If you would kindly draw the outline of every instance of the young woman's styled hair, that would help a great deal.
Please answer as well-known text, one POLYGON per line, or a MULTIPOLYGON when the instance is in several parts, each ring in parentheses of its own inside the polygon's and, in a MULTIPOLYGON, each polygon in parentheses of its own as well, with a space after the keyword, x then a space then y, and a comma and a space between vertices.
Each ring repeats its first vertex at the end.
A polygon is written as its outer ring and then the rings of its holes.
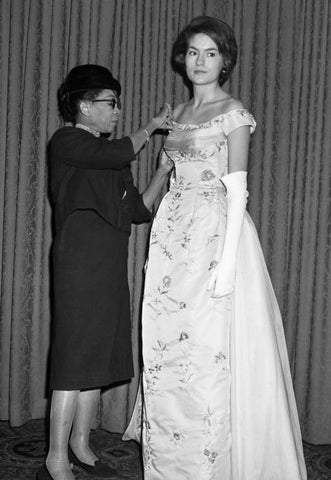
POLYGON ((227 80, 236 64, 237 58, 237 45, 234 33, 230 26, 224 22, 216 18, 207 16, 200 16, 193 19, 183 30, 179 35, 173 47, 172 56, 172 64, 175 70, 186 77, 185 58, 188 48, 189 41, 191 37, 197 34, 202 33, 210 37, 215 43, 224 59, 224 64, 219 76, 219 84, 222 86, 227 80))

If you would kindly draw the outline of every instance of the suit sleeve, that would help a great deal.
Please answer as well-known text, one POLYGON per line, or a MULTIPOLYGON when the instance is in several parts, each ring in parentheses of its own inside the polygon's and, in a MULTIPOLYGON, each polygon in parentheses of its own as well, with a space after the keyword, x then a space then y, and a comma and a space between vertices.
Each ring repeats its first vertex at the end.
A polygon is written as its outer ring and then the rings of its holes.
POLYGON ((70 166, 83 169, 113 169, 118 170, 128 166, 135 157, 131 140, 128 136, 117 140, 108 140, 103 137, 96 137, 89 133, 81 129, 73 127, 64 127, 55 133, 50 143, 50 149, 51 157, 70 166))
POLYGON ((137 189, 135 189, 135 194, 136 198, 133 213, 133 220, 132 218, 133 223, 139 223, 148 222, 152 220, 153 214, 144 204, 142 195, 140 194, 139 193, 137 189))
POLYGON ((126 195, 122 202, 122 207, 123 211, 129 210, 131 213, 131 222, 135 223, 139 223, 148 222, 152 219, 153 213, 144 205, 143 198, 134 184, 132 174, 130 168, 125 168, 122 172, 124 182, 126 191, 126 195))

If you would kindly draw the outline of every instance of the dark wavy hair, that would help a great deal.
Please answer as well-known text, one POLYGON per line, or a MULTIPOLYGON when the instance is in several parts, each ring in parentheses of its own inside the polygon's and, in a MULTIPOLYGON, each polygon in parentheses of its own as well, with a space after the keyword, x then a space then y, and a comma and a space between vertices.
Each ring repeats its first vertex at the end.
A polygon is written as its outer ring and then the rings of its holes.
POLYGON ((76 123, 76 118, 79 112, 79 104, 83 101, 92 101, 97 98, 100 93, 103 89, 96 89, 74 92, 70 92, 66 91, 66 85, 62 84, 58 90, 58 104, 59 112, 64 121, 67 122, 76 123))
POLYGON ((190 38, 197 34, 202 33, 210 37, 215 43, 224 59, 224 64, 218 80, 221 87, 229 77, 236 64, 237 58, 237 43, 233 31, 229 25, 222 21, 216 18, 208 16, 200 16, 195 18, 182 30, 174 44, 172 52, 172 65, 175 70, 186 78, 185 58, 188 48, 190 38))

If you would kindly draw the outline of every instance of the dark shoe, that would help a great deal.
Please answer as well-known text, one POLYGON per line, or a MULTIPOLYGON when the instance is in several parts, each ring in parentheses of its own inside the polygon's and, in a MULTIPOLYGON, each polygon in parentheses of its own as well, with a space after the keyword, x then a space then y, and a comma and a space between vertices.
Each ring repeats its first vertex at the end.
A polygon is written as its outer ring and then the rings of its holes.
POLYGON ((44 464, 38 471, 36 475, 37 480, 53 480, 53 478, 48 471, 46 465, 44 464))
MULTIPOLYGON (((121 478, 117 472, 106 464, 99 460, 95 462, 94 466, 87 464, 79 460, 74 453, 70 446, 68 452, 69 462, 85 470, 88 474, 96 477, 109 478, 112 476, 117 479, 117 478, 121 478)), ((44 480, 43 478, 39 480, 44 480)))

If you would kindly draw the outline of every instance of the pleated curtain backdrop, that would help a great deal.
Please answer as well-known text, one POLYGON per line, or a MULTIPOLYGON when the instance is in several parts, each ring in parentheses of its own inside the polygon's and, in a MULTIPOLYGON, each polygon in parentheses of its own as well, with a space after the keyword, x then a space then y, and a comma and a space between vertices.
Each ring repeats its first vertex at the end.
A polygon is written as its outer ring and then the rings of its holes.
POLYGON ((250 157, 249 189, 250 193, 249 209, 257 225, 267 263, 282 313, 303 437, 313 443, 331 443, 331 251, 331 2, 327 0, 276 0, 272 1, 245 0, 229 2, 227 18, 237 34, 240 52, 239 63, 233 78, 232 92, 249 106, 257 121, 257 130, 253 136, 250 157))
MULTIPOLYGON (((1 263, 0 358, 0 418, 17 426, 32 418, 45 417, 47 404, 46 383, 51 316, 49 269, 49 256, 52 237, 50 208, 47 197, 46 145, 48 140, 59 124, 55 93, 68 69, 79 63, 98 63, 109 67, 122 84, 123 110, 116 137, 130 133, 148 120, 166 101, 174 105, 189 98, 181 78, 170 69, 171 48, 179 30, 195 16, 205 14, 219 17, 233 25, 239 44, 238 65, 229 86, 233 94, 242 99, 255 116, 258 126, 252 139, 249 182, 250 198, 249 209, 257 225, 269 269, 282 310, 301 422, 305 439, 317 443, 331 443, 331 413, 329 403, 331 384, 330 321, 330 253, 331 227, 330 134, 331 130, 330 55, 330 2, 325 0, 131 0, 1 0, 0 6, 0 223, 3 227, 0 242, 1 263)), ((132 300, 132 317, 136 378, 128 385, 117 386, 103 393, 99 420, 104 428, 114 431, 123 431, 133 405, 139 374, 139 324, 143 271, 149 226, 133 227, 130 245, 129 272, 132 300)), ((157 135, 131 166, 139 190, 144 189, 155 169, 163 138, 157 135)))

